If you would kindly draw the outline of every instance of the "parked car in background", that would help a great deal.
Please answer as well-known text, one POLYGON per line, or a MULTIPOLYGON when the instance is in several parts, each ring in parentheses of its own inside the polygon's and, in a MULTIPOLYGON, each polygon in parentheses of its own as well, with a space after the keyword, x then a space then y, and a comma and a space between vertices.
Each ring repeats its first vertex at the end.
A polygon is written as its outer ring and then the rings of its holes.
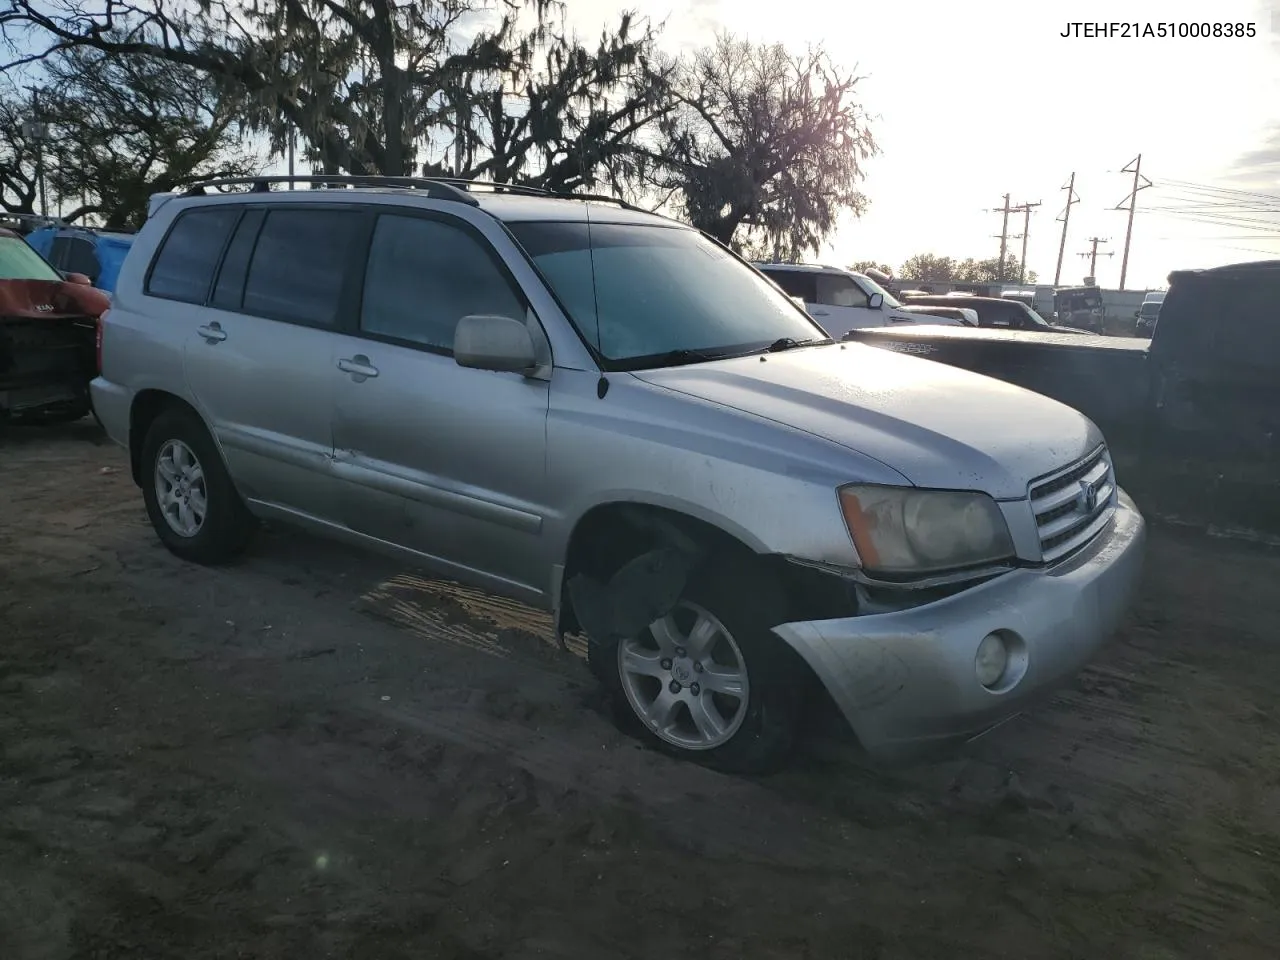
POLYGON ((1076 288, 1060 288, 1054 292, 1054 318, 1058 326, 1078 329, 1097 334, 1105 333, 1105 310, 1100 289, 1093 286, 1076 288))
POLYGON ((226 181, 159 203, 128 256, 103 330, 101 375, 93 382, 94 405, 109 435, 126 449, 156 534, 175 555, 204 564, 230 561, 247 546, 258 517, 289 521, 344 541, 384 551, 553 612, 557 631, 585 631, 591 666, 632 726, 672 753, 736 771, 768 770, 788 757, 804 705, 828 692, 871 757, 896 758, 981 734, 1070 678, 1118 625, 1140 574, 1145 524, 1116 482, 1103 436, 1084 416, 1052 400, 948 367, 832 341, 801 308, 738 256, 689 227, 615 201, 432 180, 349 178, 352 189, 269 191, 268 184, 320 178, 271 178, 240 194, 226 181))
POLYGON ((961 307, 974 311, 978 317, 978 326, 1001 329, 1076 334, 1082 332, 1074 328, 1052 325, 1019 299, 1000 297, 980 297, 963 293, 913 295, 904 295, 907 306, 934 307, 961 307))
POLYGON ((41 227, 27 235, 26 241, 61 273, 78 273, 88 277, 94 286, 108 293, 113 291, 120 268, 133 241, 133 234, 62 225, 41 227))
POLYGON ((1280 315, 1280 260, 1174 272, 1151 340, 992 330, 862 330, 853 335, 859 341, 948 363, 1045 394, 1082 411, 1103 429, 1142 501, 1182 519, 1280 534, 1280 315))
MULTIPOLYGON (((929 317, 937 317, 956 321, 965 326, 975 327, 980 326, 978 313, 970 308, 921 305, 908 303, 899 308, 906 313, 919 314, 929 317)), ((921 323, 930 323, 932 320, 920 320, 921 323)))
POLYGON ((88 279, 76 273, 65 279, 16 233, 0 229, 0 421, 43 422, 76 420, 90 412, 89 383, 95 372, 95 337, 97 320, 109 304, 106 295, 88 285, 88 279))
POLYGON ((1165 292, 1155 291, 1147 294, 1135 315, 1136 319, 1135 336, 1150 338, 1153 334, 1165 296, 1165 292))
MULTIPOLYGON (((840 339, 851 329, 920 322, 918 316, 904 311, 900 302, 866 275, 833 267, 803 264, 755 263, 756 267, 790 296, 801 300, 810 314, 833 339, 840 339)), ((956 322, 936 316, 927 322, 945 324, 956 322)))

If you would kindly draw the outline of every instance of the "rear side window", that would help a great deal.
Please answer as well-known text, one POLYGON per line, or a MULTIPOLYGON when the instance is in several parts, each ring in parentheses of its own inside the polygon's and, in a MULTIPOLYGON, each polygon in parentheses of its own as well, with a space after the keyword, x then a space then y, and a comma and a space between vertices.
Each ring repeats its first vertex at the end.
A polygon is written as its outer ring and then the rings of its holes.
POLYGON ((343 291, 350 269, 354 248, 368 234, 361 228, 365 222, 364 214, 357 210, 313 209, 275 209, 268 212, 254 247, 244 289, 243 308, 245 312, 277 320, 330 328, 337 326, 343 291))
POLYGON ((83 274, 95 282, 99 279, 101 269, 95 249, 92 243, 82 237, 74 237, 69 239, 66 258, 61 269, 66 271, 83 274))
POLYGON ((527 307, 485 243, 466 230, 437 220, 395 215, 379 216, 372 240, 363 289, 361 329, 368 333, 419 344, 436 350, 452 352, 457 323, 467 315, 495 315, 524 320, 527 307))
POLYGON ((817 303, 817 292, 814 274, 797 271, 774 271, 764 270, 765 275, 776 283, 791 297, 798 297, 807 303, 817 303))
POLYGON ((151 296, 191 303, 203 304, 208 296, 218 262, 229 234, 240 212, 239 207, 223 207, 188 211, 180 214, 173 224, 152 264, 145 291, 151 296))
POLYGON ((1205 285, 1213 288, 1214 312, 1196 318, 1197 322, 1213 328, 1218 356, 1231 363, 1257 369, 1274 370, 1280 367, 1280 324, 1275 305, 1280 294, 1280 271, 1275 271, 1269 276, 1231 278, 1223 282, 1205 285))
POLYGON ((241 219, 223 258, 211 303, 220 309, 239 310, 242 306, 246 276, 260 229, 265 218, 265 211, 261 209, 248 209, 241 219))
POLYGON ((67 257, 67 253, 71 243, 71 238, 64 236, 58 236, 53 239, 48 257, 50 263, 59 269, 69 269, 65 266, 67 257))

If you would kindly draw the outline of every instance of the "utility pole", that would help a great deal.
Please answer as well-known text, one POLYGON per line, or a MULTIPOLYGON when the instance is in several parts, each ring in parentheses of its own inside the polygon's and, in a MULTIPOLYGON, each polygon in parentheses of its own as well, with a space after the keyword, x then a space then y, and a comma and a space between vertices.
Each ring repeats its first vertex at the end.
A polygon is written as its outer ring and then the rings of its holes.
POLYGON ((1002 211, 993 211, 1003 213, 1002 230, 1000 237, 1000 249, 998 271, 998 281, 1002 282, 1004 278, 1008 235, 1008 219, 1011 211, 1010 204, 1010 194, 1006 193, 1003 198, 1003 206, 1002 211))
POLYGON ((1121 173, 1132 173, 1134 177, 1132 190, 1128 197, 1113 209, 1118 210, 1124 210, 1126 200, 1128 204, 1128 220, 1122 262, 1119 290, 1124 291, 1125 285, 1137 194, 1142 190, 1152 186, 1152 182, 1140 174, 1141 153, 1136 158, 1122 169, 1121 173))
POLYGON ((1090 269, 1089 276, 1096 282, 1096 261, 1099 256, 1105 256, 1110 257, 1114 255, 1113 251, 1101 254, 1097 251, 1099 243, 1106 243, 1110 240, 1094 237, 1087 241, 1092 245, 1089 251, 1077 254, 1082 257, 1088 257, 1090 260, 1090 269))
POLYGON ((1024 232, 1020 237, 1022 241, 1019 284, 1025 284, 1027 247, 1028 242, 1030 217, 1033 209, 1040 206, 1042 202, 1024 203, 1013 209, 1024 214, 1024 232))
POLYGON ((1063 224, 1054 282, 1055 287, 1059 285, 1068 227, 1071 206, 1080 200, 1074 190, 1074 183, 1075 173, 1073 172, 1070 177, 1069 183, 1062 188, 1068 192, 1068 196, 1064 214, 1061 220, 1063 224))
POLYGON ((45 184, 43 143, 47 135, 47 128, 42 118, 39 97, 39 88, 34 86, 27 87, 32 94, 32 118, 23 125, 24 137, 33 143, 35 150, 35 176, 37 184, 41 217, 48 217, 45 184))

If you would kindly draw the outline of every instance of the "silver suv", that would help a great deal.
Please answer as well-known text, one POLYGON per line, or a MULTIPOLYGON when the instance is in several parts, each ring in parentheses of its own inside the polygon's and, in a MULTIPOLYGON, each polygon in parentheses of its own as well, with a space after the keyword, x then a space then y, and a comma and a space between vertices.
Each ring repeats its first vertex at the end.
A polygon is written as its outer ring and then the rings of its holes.
POLYGON ((826 691, 872 758, 899 758, 982 733, 1074 674, 1119 623, 1140 571, 1145 524, 1116 480, 1102 435, 1084 416, 1050 399, 931 361, 829 340, 801 308, 751 266, 691 228, 619 203, 441 181, 346 181, 341 189, 281 191, 268 180, 204 185, 159 203, 132 247, 101 330, 101 375, 91 384, 96 411, 112 438, 127 449, 156 534, 175 555, 200 563, 225 563, 244 551, 258 519, 286 521, 554 611, 558 630, 586 633, 592 667, 636 732, 670 751, 734 771, 767 771, 786 759, 803 711, 826 691))

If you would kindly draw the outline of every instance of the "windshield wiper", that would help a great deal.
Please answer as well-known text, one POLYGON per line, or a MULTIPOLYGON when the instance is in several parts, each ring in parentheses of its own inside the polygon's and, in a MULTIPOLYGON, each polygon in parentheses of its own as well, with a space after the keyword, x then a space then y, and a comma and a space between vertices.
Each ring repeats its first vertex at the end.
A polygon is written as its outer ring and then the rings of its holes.
POLYGON ((766 348, 763 352, 779 352, 803 346, 835 343, 835 341, 829 337, 823 338, 812 338, 800 340, 788 337, 784 337, 775 341, 766 348))

